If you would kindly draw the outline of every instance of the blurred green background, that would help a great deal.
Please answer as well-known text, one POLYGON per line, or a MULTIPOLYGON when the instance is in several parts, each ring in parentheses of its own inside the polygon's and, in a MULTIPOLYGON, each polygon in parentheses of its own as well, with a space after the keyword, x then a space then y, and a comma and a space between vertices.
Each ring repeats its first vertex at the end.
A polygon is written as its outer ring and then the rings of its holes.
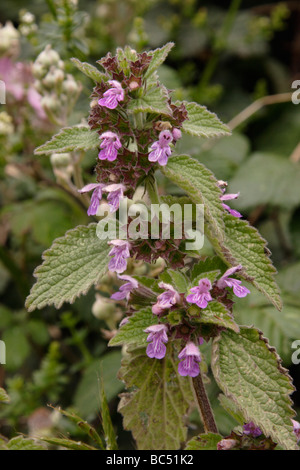
MULTIPOLYGON (((202 162, 220 179, 228 182, 230 192, 240 192, 240 197, 230 205, 238 210, 256 227, 267 241, 276 267, 284 304, 283 312, 278 312, 256 293, 242 300, 236 309, 239 323, 258 326, 276 349, 293 377, 296 388, 300 391, 300 366, 292 364, 292 341, 300 338, 300 106, 292 103, 292 83, 300 78, 300 1, 252 1, 148 0, 66 1, 62 0, 32 1, 11 0, 0 4, 0 23, 11 22, 17 32, 15 50, 4 44, 10 34, 0 29, 0 78, 4 79, 5 60, 23 64, 30 78, 11 76, 11 83, 30 89, 34 81, 31 75, 32 64, 40 52, 49 44, 59 53, 66 73, 82 84, 80 96, 72 108, 63 118, 63 125, 76 124, 87 117, 93 83, 72 66, 70 58, 75 57, 93 64, 108 52, 129 44, 138 51, 159 47, 174 40, 175 46, 159 72, 160 79, 173 93, 174 98, 195 101, 205 105, 233 128, 233 135, 213 142, 184 136, 178 144, 178 152, 188 153, 202 162)), ((122 430, 121 416, 117 413, 118 395, 124 387, 116 377, 120 365, 121 350, 107 348, 108 337, 120 321, 120 312, 106 313, 109 309, 103 300, 114 288, 110 277, 72 305, 65 305, 59 310, 50 307, 28 314, 24 308, 24 301, 34 280, 32 273, 40 263, 42 252, 50 246, 53 240, 75 226, 89 223, 85 207, 66 187, 71 178, 77 179, 66 164, 33 154, 33 150, 59 130, 59 123, 53 119, 37 120, 36 109, 17 96, 15 89, 7 89, 7 105, 0 105, 0 336, 6 345, 8 363, 0 368, 0 387, 4 387, 10 396, 10 404, 0 406, 0 434, 9 438, 22 431, 27 435, 43 432, 53 435, 57 432, 76 438, 82 438, 82 431, 47 407, 49 403, 75 409, 79 415, 99 426, 99 383, 100 363, 111 414, 122 449, 135 447, 131 434, 122 430)), ((219 406, 217 386, 212 381, 208 386, 220 432, 229 433, 234 423, 219 406)), ((80 161, 85 181, 92 178, 96 155, 89 151, 80 161)), ((195 434, 202 427, 194 413, 191 417, 190 434, 195 434)), ((293 394, 296 410, 300 408, 300 393, 293 394)), ((173 190, 161 179, 161 192, 173 190)), ((58 104, 55 113, 62 111, 58 104)))

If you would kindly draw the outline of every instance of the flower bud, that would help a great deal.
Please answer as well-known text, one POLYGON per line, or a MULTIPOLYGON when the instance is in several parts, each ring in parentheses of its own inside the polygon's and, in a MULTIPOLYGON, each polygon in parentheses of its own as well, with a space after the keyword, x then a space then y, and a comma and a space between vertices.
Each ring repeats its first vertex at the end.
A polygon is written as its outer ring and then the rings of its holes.
POLYGON ((76 95, 78 92, 80 88, 79 86, 75 80, 72 75, 67 75, 67 79, 63 82, 62 87, 63 91, 69 96, 76 95))
POLYGON ((71 164, 72 164, 71 154, 69 153, 55 153, 51 155, 50 160, 53 167, 58 168, 63 168, 67 167, 71 164))
POLYGON ((51 67, 50 71, 47 74, 42 81, 43 85, 46 87, 50 89, 61 83, 64 79, 64 73, 62 70, 55 68, 51 67))
POLYGON ((39 55, 35 61, 46 67, 50 67, 51 65, 55 65, 57 66, 60 60, 59 54, 54 50, 52 49, 51 45, 47 45, 45 49, 39 55))
POLYGON ((0 113, 0 135, 10 135, 13 133, 14 129, 14 127, 12 121, 12 117, 6 112, 4 111, 0 113))
POLYGON ((10 56, 14 55, 18 55, 19 49, 19 40, 20 36, 18 31, 17 30, 10 21, 7 21, 5 25, 0 27, 0 54, 5 54, 10 56))
POLYGON ((37 79, 42 79, 47 73, 47 69, 45 66, 38 62, 34 62, 32 66, 32 70, 33 76, 37 79))
POLYGON ((97 319, 106 321, 112 316, 113 316, 116 310, 116 307, 114 303, 104 297, 100 295, 96 295, 96 300, 92 307, 92 312, 93 314, 97 319))
POLYGON ((43 109, 47 112, 47 111, 56 112, 60 109, 60 102, 56 97, 55 95, 47 95, 41 98, 41 105, 43 109))

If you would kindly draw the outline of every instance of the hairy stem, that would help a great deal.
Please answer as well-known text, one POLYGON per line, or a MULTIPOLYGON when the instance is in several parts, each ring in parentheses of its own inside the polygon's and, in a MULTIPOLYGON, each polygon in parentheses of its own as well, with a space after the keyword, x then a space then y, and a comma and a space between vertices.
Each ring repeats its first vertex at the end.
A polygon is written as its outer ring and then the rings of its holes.
POLYGON ((157 184, 155 177, 153 175, 153 178, 148 178, 146 182, 146 189, 151 202, 151 204, 160 204, 160 200, 158 191, 157 184))
POLYGON ((203 381, 201 371, 200 374, 192 379, 193 387, 198 406, 204 427, 206 433, 210 432, 213 433, 218 433, 218 430, 215 421, 212 409, 207 395, 203 381))

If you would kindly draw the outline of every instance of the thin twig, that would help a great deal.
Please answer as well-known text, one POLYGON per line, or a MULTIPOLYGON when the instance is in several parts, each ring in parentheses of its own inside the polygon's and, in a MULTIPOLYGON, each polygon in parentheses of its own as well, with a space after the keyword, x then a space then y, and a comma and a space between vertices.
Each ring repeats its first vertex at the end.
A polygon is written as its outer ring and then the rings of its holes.
POLYGON ((265 106, 274 104, 287 102, 291 101, 292 93, 279 93, 281 94, 268 95, 257 100, 243 110, 236 116, 226 124, 233 130, 250 117, 255 113, 265 106))

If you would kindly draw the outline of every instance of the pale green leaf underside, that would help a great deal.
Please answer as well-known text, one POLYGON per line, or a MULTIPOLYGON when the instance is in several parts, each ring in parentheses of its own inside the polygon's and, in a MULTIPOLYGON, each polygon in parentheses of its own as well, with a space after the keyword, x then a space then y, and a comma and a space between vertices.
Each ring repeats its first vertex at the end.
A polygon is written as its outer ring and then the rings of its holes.
POLYGON ((50 155, 54 153, 61 153, 70 152, 76 150, 88 150, 96 148, 99 146, 99 135, 95 131, 91 131, 88 127, 80 126, 70 127, 64 128, 57 134, 52 137, 52 139, 39 147, 35 149, 35 154, 40 155, 44 154, 46 155, 50 155))
POLYGON ((232 266, 241 264, 245 271, 239 275, 248 280, 271 301, 279 311, 282 307, 282 302, 280 296, 279 289, 274 279, 274 275, 276 271, 268 255, 265 241, 254 227, 250 226, 246 220, 242 220, 225 213, 224 219, 225 225, 225 240, 218 246, 214 246, 219 255, 232 266))
POLYGON ((75 58, 71 58, 72 63, 83 73, 90 78, 95 81, 95 82, 100 83, 103 81, 107 81, 108 79, 106 75, 98 70, 96 67, 86 62, 81 62, 79 59, 75 58))
POLYGON ((223 222, 224 210, 220 201, 221 191, 217 185, 217 181, 211 171, 197 161, 186 155, 177 155, 169 158, 167 166, 159 168, 167 177, 186 192, 194 204, 204 204, 204 215, 205 221, 209 223, 219 240, 223 238, 224 226, 223 222))
MULTIPOLYGON (((188 119, 184 121, 182 127, 182 131, 190 135, 207 138, 228 135, 232 134, 227 125, 221 122, 219 118, 213 113, 207 110, 207 108, 198 104, 194 102, 189 102, 183 101, 183 105, 184 104, 188 113, 188 119)), ((175 105, 180 105, 182 102, 176 102, 175 105)))
POLYGON ((138 346, 142 346, 147 344, 147 334, 143 331, 149 326, 157 323, 157 320, 152 313, 151 306, 140 310, 134 313, 129 319, 127 323, 120 328, 115 336, 109 341, 109 346, 117 346, 125 344, 134 344, 138 346))
POLYGON ((126 384, 126 388, 136 387, 137 389, 131 393, 123 394, 120 402, 119 409, 124 418, 123 422, 124 428, 130 430, 137 443, 139 450, 175 450, 180 448, 181 443, 186 440, 187 430, 183 422, 184 418, 193 402, 193 395, 189 380, 179 375, 177 370, 178 364, 177 351, 174 351, 174 357, 169 344, 166 356, 163 360, 151 359, 145 354, 145 348, 134 350, 124 359, 120 373, 122 379, 126 384))
POLYGON ((271 348, 258 329, 242 327, 239 335, 231 331, 222 332, 219 337, 215 339, 213 344, 212 365, 214 376, 219 386, 226 396, 232 399, 247 421, 253 421, 255 425, 260 427, 266 436, 271 436, 273 440, 286 449, 297 449, 296 441, 291 420, 295 416, 291 406, 292 402, 290 396, 294 389, 286 370, 282 368, 280 361, 274 349, 271 348))
POLYGON ((51 248, 44 252, 43 257, 43 264, 38 267, 35 271, 36 282, 33 286, 29 295, 26 300, 26 306, 29 312, 35 309, 40 309, 48 305, 53 305, 59 309, 64 302, 72 303, 76 297, 86 293, 92 285, 96 284, 106 271, 109 259, 108 253, 110 248, 106 240, 99 240, 96 235, 96 224, 94 223, 87 226, 80 226, 67 232, 64 237, 59 238, 55 240, 51 248))

